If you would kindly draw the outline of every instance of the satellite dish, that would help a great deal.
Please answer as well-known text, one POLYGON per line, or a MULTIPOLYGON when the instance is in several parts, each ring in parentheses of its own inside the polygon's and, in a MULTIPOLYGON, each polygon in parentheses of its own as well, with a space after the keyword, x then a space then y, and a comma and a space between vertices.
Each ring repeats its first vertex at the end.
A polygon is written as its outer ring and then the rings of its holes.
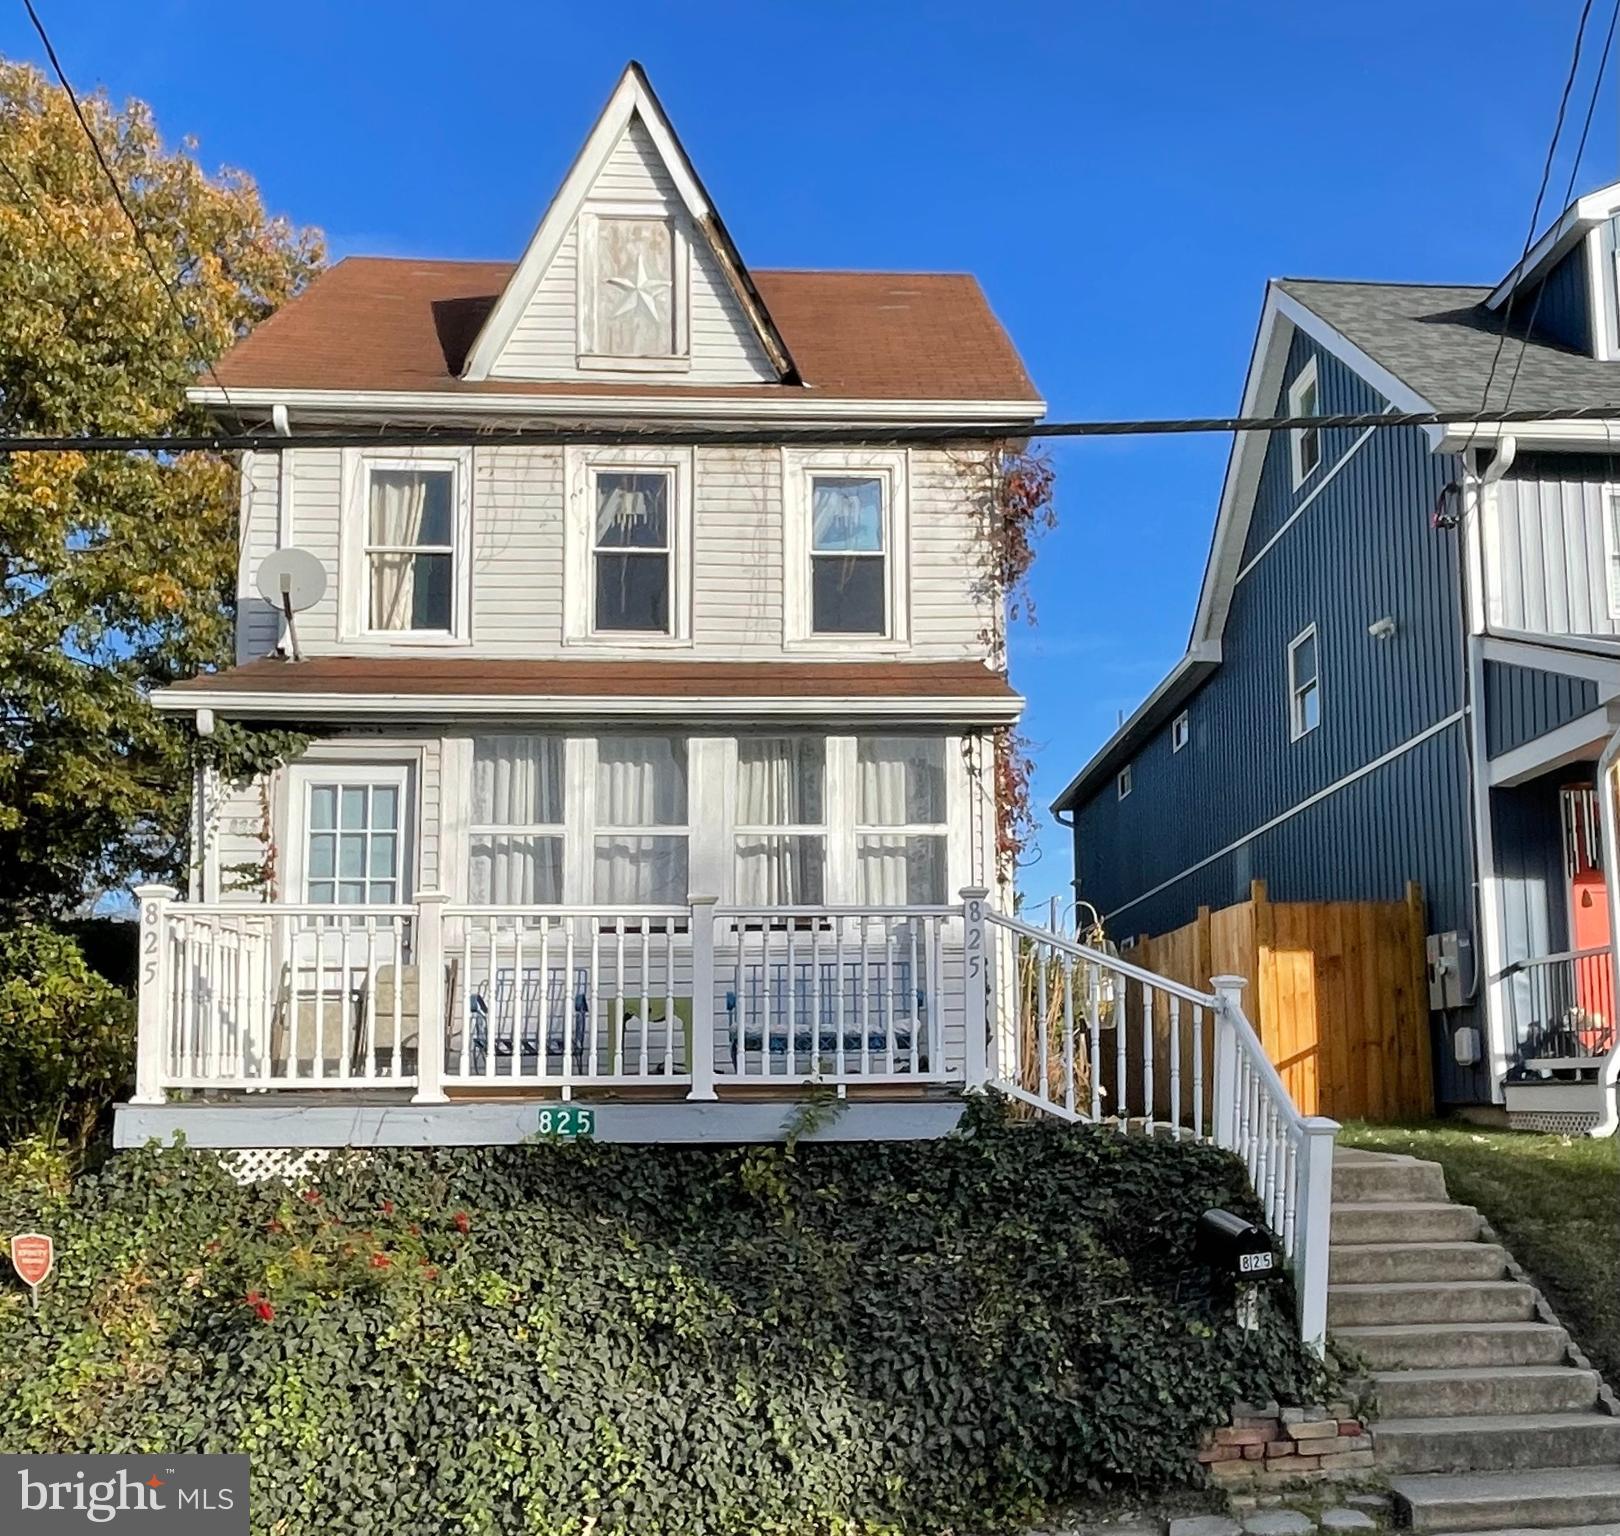
POLYGON ((257 576, 257 587, 261 596, 285 618, 295 661, 299 658, 293 614, 308 609, 317 604, 325 593, 327 582, 325 569, 320 559, 308 549, 290 546, 272 552, 261 562, 257 576))

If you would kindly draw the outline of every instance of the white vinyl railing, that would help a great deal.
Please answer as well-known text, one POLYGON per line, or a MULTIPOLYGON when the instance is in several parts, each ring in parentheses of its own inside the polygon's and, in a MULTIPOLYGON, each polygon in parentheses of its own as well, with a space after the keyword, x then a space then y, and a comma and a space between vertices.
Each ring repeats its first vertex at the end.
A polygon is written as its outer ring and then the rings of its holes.
POLYGON ((724 987, 725 1035, 721 1072, 739 1080, 846 1083, 946 1080, 944 1019, 951 976, 951 1003, 959 1012, 961 907, 886 908, 785 906, 718 909, 715 932, 717 984, 724 987), (945 930, 954 918, 958 936, 948 961, 945 930))
POLYGON ((974 938, 971 900, 967 952, 985 954, 989 1077, 994 1086, 1018 1101, 1059 1118, 1109 1123, 1119 1130, 1211 1141, 1242 1158, 1266 1220, 1293 1273, 1302 1339, 1319 1351, 1325 1347, 1328 1258, 1335 1121, 1300 1113, 1241 1006, 1242 978, 1217 977, 1208 995, 1057 934, 984 909, 982 938, 974 938))

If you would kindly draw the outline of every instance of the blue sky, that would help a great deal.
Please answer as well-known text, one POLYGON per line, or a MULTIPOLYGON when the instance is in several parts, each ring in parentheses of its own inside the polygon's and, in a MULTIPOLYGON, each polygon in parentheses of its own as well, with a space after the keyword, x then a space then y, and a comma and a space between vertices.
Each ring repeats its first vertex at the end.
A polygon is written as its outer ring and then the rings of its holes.
MULTIPOLYGON (((1579 14, 1579 0, 1357 0, 1355 6, 1196 0, 988 5, 957 0, 748 4, 631 0, 605 5, 422 0, 253 7, 198 0, 37 0, 72 79, 150 102, 167 137, 194 136, 204 163, 248 169, 274 210, 326 229, 333 252, 514 259, 627 58, 642 60, 748 262, 768 266, 968 270, 977 274, 1058 418, 1196 415, 1235 409, 1267 277, 1281 275, 1494 283, 1521 246, 1579 14)), ((1014 680, 1027 695, 1045 832, 1024 890, 1035 899, 1067 888, 1068 838, 1044 817, 1044 805, 1182 652, 1229 444, 1211 437, 1073 444, 1056 449, 1058 530, 1043 543, 1034 581, 1040 623, 1014 640, 1014 680)), ((1612 87, 1601 99, 1580 185, 1616 177, 1620 120, 1612 87)), ((0 12, 0 52, 40 58, 20 5, 0 12)), ((1606 7, 1595 6, 1589 61, 1596 62, 1606 7)))

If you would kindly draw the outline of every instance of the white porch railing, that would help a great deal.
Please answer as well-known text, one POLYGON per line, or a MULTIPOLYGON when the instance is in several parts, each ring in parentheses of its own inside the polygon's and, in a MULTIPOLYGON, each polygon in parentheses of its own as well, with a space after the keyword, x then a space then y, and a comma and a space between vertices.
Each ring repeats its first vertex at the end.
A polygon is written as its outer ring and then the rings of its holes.
POLYGON ((1337 1122, 1300 1114, 1241 1006, 1242 978, 1221 977, 1208 995, 1049 931, 985 910, 983 939, 967 934, 967 953, 987 956, 989 1080, 1021 1103, 1061 1118, 1109 1123, 1125 1131, 1211 1141, 1241 1156, 1270 1228, 1293 1271, 1302 1339, 1319 1351, 1325 1346, 1333 1149, 1337 1122))

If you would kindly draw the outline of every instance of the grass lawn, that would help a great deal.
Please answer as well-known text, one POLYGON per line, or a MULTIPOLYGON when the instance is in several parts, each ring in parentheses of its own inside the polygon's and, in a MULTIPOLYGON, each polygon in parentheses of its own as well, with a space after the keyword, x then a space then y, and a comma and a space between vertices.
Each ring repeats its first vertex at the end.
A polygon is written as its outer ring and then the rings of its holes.
POLYGON ((1455 1121, 1409 1126, 1346 1125, 1340 1139, 1352 1146, 1411 1155, 1442 1164, 1450 1196, 1479 1209, 1524 1269, 1537 1281, 1567 1329, 1612 1385, 1620 1384, 1620 1139, 1565 1139, 1556 1136, 1484 1130, 1455 1121))

